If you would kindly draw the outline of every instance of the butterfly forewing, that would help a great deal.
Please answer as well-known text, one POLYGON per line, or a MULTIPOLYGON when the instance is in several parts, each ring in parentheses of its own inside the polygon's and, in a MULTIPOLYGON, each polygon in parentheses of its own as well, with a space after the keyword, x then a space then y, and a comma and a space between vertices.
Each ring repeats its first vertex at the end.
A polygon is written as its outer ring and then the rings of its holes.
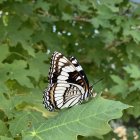
MULTIPOLYGON (((72 58, 71 56, 69 60, 71 61, 71 62, 75 67, 77 71, 78 71, 81 76, 85 81, 88 87, 89 87, 89 83, 85 73, 82 68, 80 64, 78 62, 76 58, 72 56, 72 58)), ((81 78, 77 79, 77 80, 81 80, 79 79, 81 78)))
POLYGON ((48 110, 52 111, 56 109, 59 109, 72 106, 80 103, 84 100, 89 96, 89 84, 86 76, 82 68, 78 62, 74 57, 71 57, 69 60, 59 52, 54 52, 52 56, 51 63, 51 65, 48 78, 49 82, 49 85, 47 89, 45 89, 43 99, 44 97, 44 101, 43 102, 45 106, 48 110))

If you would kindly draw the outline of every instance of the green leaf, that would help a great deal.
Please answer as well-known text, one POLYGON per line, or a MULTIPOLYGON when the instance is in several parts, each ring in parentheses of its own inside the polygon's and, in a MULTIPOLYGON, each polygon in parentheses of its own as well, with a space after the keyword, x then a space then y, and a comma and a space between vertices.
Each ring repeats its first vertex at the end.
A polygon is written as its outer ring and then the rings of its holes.
POLYGON ((10 129, 9 129, 14 137, 15 136, 17 136, 15 135, 21 133, 21 131, 28 129, 33 125, 37 123, 45 121, 46 120, 42 117, 41 113, 33 111, 32 112, 30 111, 23 111, 21 112, 16 112, 15 117, 15 119, 9 122, 10 125, 10 129))
POLYGON ((3 15, 2 18, 4 26, 8 26, 8 24, 9 20, 7 15, 3 15))
POLYGON ((47 3, 42 0, 38 1, 36 1, 35 9, 36 8, 41 8, 46 11, 48 11, 50 7, 50 5, 47 1, 47 3))
POLYGON ((22 46, 28 53, 30 55, 34 57, 35 57, 35 52, 33 48, 30 46, 32 45, 26 42, 22 42, 22 46))
POLYGON ((121 94, 123 98, 125 98, 129 92, 128 88, 127 81, 122 79, 118 76, 114 75, 112 75, 110 76, 115 83, 117 83, 117 85, 113 86, 110 90, 111 93, 114 94, 121 94))
POLYGON ((131 35, 134 40, 137 44, 140 42, 140 37, 139 39, 140 33, 140 31, 136 30, 131 30, 127 29, 129 30, 124 30, 124 35, 128 36, 131 35))
MULTIPOLYGON (((6 59, 9 54, 9 49, 7 45, 3 44, 1 46, 0 44, 0 49, 2 53, 1 52, 0 58, 0 62, 1 62, 5 59, 6 59)), ((0 65, 1 65, 1 64, 0 63, 0 65)))
POLYGON ((33 88, 33 85, 28 77, 30 75, 28 70, 24 69, 27 67, 27 63, 25 61, 21 60, 17 61, 16 59, 12 64, 5 64, 5 69, 4 67, 5 72, 5 76, 8 72, 8 76, 6 76, 10 78, 9 79, 13 80, 17 80, 19 83, 20 84, 24 86, 26 86, 30 88, 33 88))
POLYGON ((138 22, 139 24, 139 20, 137 20, 134 18, 135 19, 129 18, 130 19, 125 19, 128 21, 124 23, 126 24, 122 24, 123 28, 123 35, 125 36, 129 36, 127 37, 131 36, 133 38, 134 42, 138 44, 140 41, 140 37, 139 39, 140 33, 140 32, 138 28, 137 27, 138 22))
POLYGON ((10 118, 11 113, 12 115, 12 110, 14 107, 11 100, 6 98, 4 95, 5 94, 0 93, 0 100, 1 98, 0 105, 0 111, 1 109, 4 113, 5 112, 6 115, 10 118))
POLYGON ((72 15, 66 14, 68 13, 63 13, 62 17, 63 15, 62 19, 63 18, 64 21, 71 20, 73 19, 72 15))
POLYGON ((129 59, 132 60, 133 56, 137 56, 140 57, 140 52, 139 54, 140 50, 140 47, 137 45, 133 43, 129 43, 131 44, 128 44, 126 49, 127 53, 129 59))
POLYGON ((113 1, 109 0, 105 1, 107 0, 103 0, 99 2, 102 3, 99 5, 103 5, 107 7, 113 12, 119 12, 119 6, 115 6, 118 5, 124 0, 115 0, 113 1))
POLYGON ((140 77, 140 68, 137 66, 139 65, 131 64, 128 66, 124 67, 124 68, 128 74, 130 74, 131 79, 132 78, 139 79, 140 77))
POLYGON ((8 89, 6 85, 4 85, 6 84, 0 81, 1 88, 0 89, 0 93, 4 93, 8 91, 8 89))
POLYGON ((125 102, 126 103, 131 105, 132 106, 134 107, 130 107, 127 111, 128 114, 126 115, 129 116, 127 115, 130 114, 136 118, 138 118, 140 115, 140 110, 139 112, 140 108, 140 98, 139 94, 140 96, 139 92, 135 91, 135 92, 132 93, 134 94, 129 94, 126 99, 125 102))
POLYGON ((97 98, 87 103, 70 108, 60 112, 59 113, 56 117, 50 119, 43 123, 36 126, 33 126, 33 129, 26 133, 25 131, 23 134, 23 138, 26 139, 34 139, 38 140, 42 139, 59 140, 57 139, 65 140, 67 137, 67 140, 76 140, 78 135, 87 136, 96 136, 98 137, 103 135, 109 132, 111 129, 108 123, 110 120, 118 118, 122 116, 122 110, 128 108, 129 106, 116 101, 107 100, 100 97, 97 98))
POLYGON ((33 89, 28 90, 30 91, 24 91, 27 93, 22 92, 24 93, 16 94, 16 96, 13 96, 11 100, 13 101, 13 103, 17 110, 22 110, 23 108, 25 109, 27 105, 27 109, 29 105, 33 107, 38 108, 40 106, 44 107, 43 106, 42 101, 42 96, 43 92, 42 94, 43 91, 37 88, 33 88, 33 89), (24 104, 23 106, 21 105, 24 104))
POLYGON ((7 128, 5 123, 4 122, 0 120, 0 135, 6 135, 8 132, 8 128, 7 128))
POLYGON ((0 136, 0 140, 13 140, 15 139, 11 138, 4 136, 0 136))
POLYGON ((136 101, 132 103, 131 101, 131 106, 132 104, 133 108, 131 108, 127 111, 134 116, 136 117, 134 118, 138 118, 140 115, 140 110, 139 112, 140 108, 139 110, 140 104, 140 103, 137 99, 136 101))
POLYGON ((0 89, 0 93, 3 93, 8 91, 8 89, 5 83, 8 79, 8 78, 5 72, 5 65, 4 64, 0 64, 0 85, 1 85, 0 89))
POLYGON ((42 75, 47 76, 49 69, 49 65, 44 63, 44 62, 48 60, 48 55, 47 55, 44 53, 38 53, 34 56, 36 57, 31 58, 28 62, 29 66, 30 66, 30 70, 28 71, 30 71, 30 75, 33 76, 37 81, 39 79, 40 75, 42 75))
POLYGON ((135 86, 131 87, 134 89, 132 90, 140 90, 140 80, 136 81, 133 81, 133 85, 135 86))

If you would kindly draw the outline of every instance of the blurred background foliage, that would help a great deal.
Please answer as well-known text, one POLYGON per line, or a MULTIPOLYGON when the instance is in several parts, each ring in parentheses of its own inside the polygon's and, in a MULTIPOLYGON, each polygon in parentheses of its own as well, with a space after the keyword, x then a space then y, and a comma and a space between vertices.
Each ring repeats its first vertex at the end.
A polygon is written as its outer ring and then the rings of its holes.
MULTIPOLYGON (((53 1, 49 0, 42 0, 38 1, 34 0, 1 0, 0 3, 0 127, 4 129, 0 133, 2 139, 20 139, 21 135, 21 130, 23 130, 28 117, 32 117, 32 122, 39 122, 44 119, 41 114, 47 117, 53 115, 45 110, 42 104, 42 91, 47 85, 47 77, 50 64, 50 59, 51 55, 54 51, 58 51, 62 53, 66 56, 75 56, 83 67, 91 84, 92 84, 102 77, 105 79, 93 87, 96 92, 103 92, 102 96, 109 99, 118 100, 122 102, 134 106, 126 110, 122 118, 113 122, 115 126, 119 124, 127 128, 127 139, 134 139, 134 131, 138 136, 140 128, 140 5, 137 3, 131 2, 127 0, 74 0, 57 0, 53 1), (25 116, 22 121, 23 125, 15 132, 14 125, 21 116, 25 116), (32 109, 32 113, 28 111, 32 109)), ((111 132, 104 136, 104 139, 110 139, 118 136, 112 132, 111 132)), ((92 137, 86 138, 79 135, 78 139, 96 139, 92 137)))

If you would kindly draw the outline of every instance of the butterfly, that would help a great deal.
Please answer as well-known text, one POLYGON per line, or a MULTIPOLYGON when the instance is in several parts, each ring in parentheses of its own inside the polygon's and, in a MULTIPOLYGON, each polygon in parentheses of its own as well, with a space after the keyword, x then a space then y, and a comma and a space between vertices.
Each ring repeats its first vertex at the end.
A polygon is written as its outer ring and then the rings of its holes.
POLYGON ((54 110, 72 107, 72 106, 80 104, 84 101, 88 99, 89 97, 93 96, 92 91, 93 87, 88 85, 90 84, 89 83, 86 75, 83 70, 83 69, 76 59, 75 57, 66 58, 64 55, 58 52, 54 52, 52 55, 51 61, 51 65, 49 73, 48 78, 49 83, 47 88, 44 90, 43 99, 43 103, 45 107, 46 108, 50 111, 54 111, 54 110))

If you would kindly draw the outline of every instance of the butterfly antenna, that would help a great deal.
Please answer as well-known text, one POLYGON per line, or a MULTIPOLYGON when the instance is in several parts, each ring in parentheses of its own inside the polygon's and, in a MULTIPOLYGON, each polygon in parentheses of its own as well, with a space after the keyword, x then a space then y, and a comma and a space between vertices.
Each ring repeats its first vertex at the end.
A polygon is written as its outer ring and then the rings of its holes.
POLYGON ((105 78, 101 78, 95 82, 92 86, 96 85, 96 84, 104 79, 105 78))

